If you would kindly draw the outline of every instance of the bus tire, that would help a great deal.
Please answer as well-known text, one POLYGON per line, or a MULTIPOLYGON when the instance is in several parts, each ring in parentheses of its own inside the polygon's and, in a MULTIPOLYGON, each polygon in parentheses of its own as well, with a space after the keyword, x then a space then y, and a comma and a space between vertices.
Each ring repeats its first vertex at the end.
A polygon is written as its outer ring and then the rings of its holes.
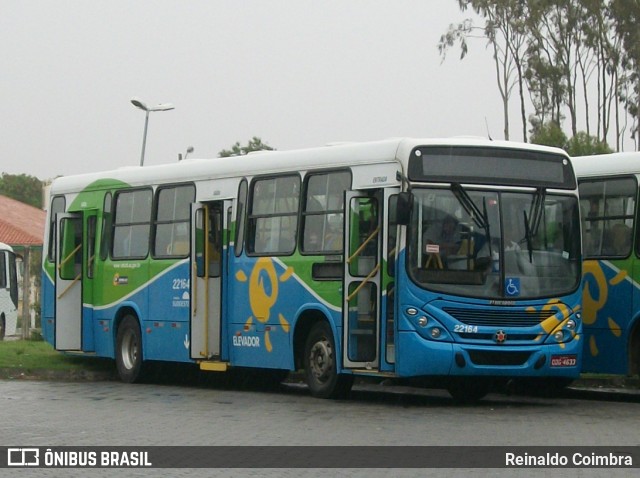
POLYGON ((140 328, 137 319, 131 315, 126 315, 118 329, 116 343, 116 362, 118 374, 121 380, 126 383, 134 383, 142 381, 143 370, 142 338, 140 328))
POLYGON ((456 378, 452 378, 447 385, 447 390, 456 403, 467 404, 471 404, 476 402, 485 397, 491 389, 492 381, 480 378, 464 377, 458 377, 456 378))
POLYGON ((353 381, 353 375, 337 374, 336 350, 335 343, 331 329, 327 322, 322 321, 315 324, 311 330, 305 344, 304 363, 306 382, 313 396, 319 398, 342 398, 349 394, 353 381))

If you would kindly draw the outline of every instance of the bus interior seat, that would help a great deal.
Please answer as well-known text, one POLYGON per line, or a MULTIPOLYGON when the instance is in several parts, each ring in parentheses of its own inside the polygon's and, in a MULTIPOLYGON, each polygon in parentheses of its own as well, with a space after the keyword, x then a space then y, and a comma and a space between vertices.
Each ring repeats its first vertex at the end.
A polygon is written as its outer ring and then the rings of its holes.
POLYGON ((609 231, 606 252, 610 254, 620 256, 628 254, 631 243, 631 229, 624 224, 617 223, 609 231))

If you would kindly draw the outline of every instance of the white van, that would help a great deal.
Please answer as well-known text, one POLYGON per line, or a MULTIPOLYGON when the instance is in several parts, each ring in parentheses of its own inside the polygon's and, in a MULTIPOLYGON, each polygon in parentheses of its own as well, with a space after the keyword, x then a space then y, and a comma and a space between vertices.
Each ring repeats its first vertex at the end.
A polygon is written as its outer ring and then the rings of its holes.
POLYGON ((0 243, 0 340, 4 339, 5 335, 15 335, 18 312, 17 310, 18 302, 18 284, 16 264, 16 257, 11 247, 3 243, 0 243))

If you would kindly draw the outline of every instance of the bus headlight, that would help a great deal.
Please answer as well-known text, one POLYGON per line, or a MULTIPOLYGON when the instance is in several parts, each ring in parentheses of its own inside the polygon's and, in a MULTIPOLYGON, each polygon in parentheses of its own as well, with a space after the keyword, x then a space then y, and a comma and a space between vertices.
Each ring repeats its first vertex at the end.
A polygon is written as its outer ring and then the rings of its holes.
POLYGON ((418 319, 418 325, 422 327, 424 327, 428 324, 428 320, 426 316, 423 316, 418 319))
POLYGON ((441 336, 441 332, 440 328, 436 327, 435 326, 432 330, 431 328, 431 337, 436 339, 440 337, 441 336))
POLYGON ((569 330, 575 330, 577 325, 576 321, 573 319, 569 319, 566 324, 565 327, 569 330))
POLYGON ((557 342, 562 342, 564 339, 564 332, 561 330, 559 330, 554 333, 554 337, 557 342))

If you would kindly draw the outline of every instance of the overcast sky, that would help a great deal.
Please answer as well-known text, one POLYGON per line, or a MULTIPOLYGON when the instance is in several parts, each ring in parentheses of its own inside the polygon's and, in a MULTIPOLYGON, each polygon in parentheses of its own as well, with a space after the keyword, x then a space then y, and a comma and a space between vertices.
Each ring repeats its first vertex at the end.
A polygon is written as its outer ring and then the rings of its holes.
MULTIPOLYGON (((494 139, 502 139, 502 117, 492 60, 483 39, 472 43, 470 55, 461 62, 455 49, 442 64, 436 44, 449 25, 470 15, 459 12, 456 0, 277 0, 183 0, 145 1, 123 0, 0 0, 1 99, 0 172, 31 175, 44 178, 139 165, 145 114, 129 102, 135 95, 150 105, 173 103, 176 110, 150 113, 145 165, 175 162, 179 154, 193 145, 195 157, 216 157, 219 151, 257 135, 277 150, 312 147, 340 141, 369 141, 401 136, 434 137, 462 135, 486 136, 488 126, 494 139)), ((512 139, 521 140, 517 115, 512 120, 512 139)))

